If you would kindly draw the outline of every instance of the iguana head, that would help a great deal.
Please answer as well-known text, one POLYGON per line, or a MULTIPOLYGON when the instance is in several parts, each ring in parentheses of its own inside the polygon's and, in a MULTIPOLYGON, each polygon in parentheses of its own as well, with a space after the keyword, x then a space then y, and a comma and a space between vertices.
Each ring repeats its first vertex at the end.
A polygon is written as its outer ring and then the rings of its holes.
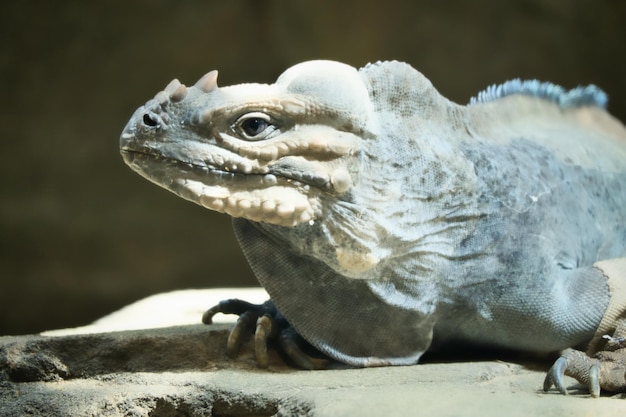
POLYGON ((368 116, 371 112, 367 89, 354 68, 340 63, 327 61, 313 61, 294 66, 282 74, 274 84, 244 84, 222 88, 217 86, 217 71, 209 72, 190 88, 175 80, 135 112, 121 135, 120 146, 125 162, 134 170, 151 181, 185 198, 210 209, 255 221, 284 226, 291 226, 314 221, 322 214, 325 197, 336 199, 348 198, 358 173, 357 161, 361 139, 367 135, 368 116))

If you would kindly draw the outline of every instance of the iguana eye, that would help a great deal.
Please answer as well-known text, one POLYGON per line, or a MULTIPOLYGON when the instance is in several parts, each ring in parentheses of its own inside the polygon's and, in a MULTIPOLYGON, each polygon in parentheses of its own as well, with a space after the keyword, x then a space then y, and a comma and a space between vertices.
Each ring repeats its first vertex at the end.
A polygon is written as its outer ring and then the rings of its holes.
POLYGON ((259 112, 251 112, 243 115, 237 119, 233 126, 233 129, 238 135, 247 140, 261 140, 266 139, 277 129, 269 115, 259 112))
POLYGON ((268 126, 268 122, 263 119, 259 118, 251 118, 242 122, 241 126, 243 131, 249 136, 253 137, 258 135, 265 131, 268 126))

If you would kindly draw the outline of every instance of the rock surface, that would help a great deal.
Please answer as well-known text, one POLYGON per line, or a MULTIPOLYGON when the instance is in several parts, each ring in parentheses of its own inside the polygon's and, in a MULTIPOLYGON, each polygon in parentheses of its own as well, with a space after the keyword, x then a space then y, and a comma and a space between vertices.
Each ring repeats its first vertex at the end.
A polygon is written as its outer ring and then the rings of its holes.
MULTIPOLYGON (((563 396, 555 392, 543 393, 540 389, 548 362, 481 360, 461 361, 457 358, 405 367, 303 371, 288 367, 277 354, 272 353, 269 370, 257 369, 250 343, 236 360, 225 356, 225 345, 231 323, 209 326, 188 324, 142 330, 110 331, 106 333, 75 334, 65 331, 63 336, 32 335, 0 338, 0 416, 75 416, 290 416, 294 415, 339 416, 402 416, 409 415, 448 416, 524 416, 531 415, 554 416, 613 416, 626 410, 623 394, 593 399, 583 393, 563 396)), ((142 316, 142 308, 151 305, 148 299, 111 316, 132 321, 134 315, 142 316)), ((199 292, 181 291, 157 299, 189 300, 190 307, 199 292)), ((99 322, 110 325, 110 318, 99 322)))

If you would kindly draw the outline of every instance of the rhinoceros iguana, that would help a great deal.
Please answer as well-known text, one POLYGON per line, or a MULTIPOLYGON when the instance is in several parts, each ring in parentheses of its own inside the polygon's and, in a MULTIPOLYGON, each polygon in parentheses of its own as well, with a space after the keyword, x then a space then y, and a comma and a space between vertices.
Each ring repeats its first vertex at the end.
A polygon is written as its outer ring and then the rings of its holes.
POLYGON ((604 110, 607 96, 594 85, 567 91, 553 84, 516 80, 486 89, 464 107, 442 97, 424 76, 404 62, 380 62, 358 69, 333 61, 310 61, 289 68, 272 84, 243 84, 218 89, 215 70, 189 88, 175 80, 135 112, 121 136, 120 145, 125 162, 140 175, 190 201, 232 216, 236 236, 256 277, 272 299, 261 306, 230 299, 209 310, 203 319, 208 323, 217 311, 242 315, 229 340, 229 352, 235 352, 243 333, 260 318, 257 330, 258 362, 265 363, 265 338, 272 333, 300 367, 318 366, 298 348, 296 334, 331 359, 354 366, 414 365, 431 346, 487 346, 543 353, 587 345, 589 357, 576 350, 563 355, 547 374, 545 390, 555 384, 564 394, 563 374, 569 374, 588 384, 594 396, 602 389, 626 389, 626 327, 626 128, 604 110))

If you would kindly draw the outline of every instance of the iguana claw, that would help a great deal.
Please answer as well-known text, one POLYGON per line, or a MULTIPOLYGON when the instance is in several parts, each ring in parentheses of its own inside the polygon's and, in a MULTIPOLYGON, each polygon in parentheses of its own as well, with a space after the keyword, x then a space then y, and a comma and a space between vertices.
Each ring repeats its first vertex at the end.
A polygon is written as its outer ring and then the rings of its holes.
MULTIPOLYGON (((268 315, 263 315, 256 320, 256 329, 254 335, 256 360, 259 367, 264 368, 264 369, 269 367, 269 360, 267 344, 270 339, 274 336, 275 326, 273 321, 268 315)), ((232 338, 233 333, 231 333, 232 338)))
POLYGON ((567 389, 565 387, 563 383, 563 376, 565 375, 565 371, 567 367, 567 360, 563 357, 559 357, 555 362, 549 370, 546 375, 543 386, 543 390, 547 392, 554 385, 563 395, 568 395, 567 389))
POLYGON ((233 358, 237 356, 247 335, 254 333, 254 345, 257 364, 262 368, 267 368, 269 364, 268 345, 276 341, 281 351, 297 366, 304 369, 321 369, 326 367, 326 360, 314 359, 304 352, 300 345, 305 342, 269 300, 262 304, 253 304, 237 299, 227 299, 212 307, 203 314, 202 321, 206 324, 211 324, 213 316, 218 313, 240 315, 228 338, 226 350, 229 357, 233 358))

